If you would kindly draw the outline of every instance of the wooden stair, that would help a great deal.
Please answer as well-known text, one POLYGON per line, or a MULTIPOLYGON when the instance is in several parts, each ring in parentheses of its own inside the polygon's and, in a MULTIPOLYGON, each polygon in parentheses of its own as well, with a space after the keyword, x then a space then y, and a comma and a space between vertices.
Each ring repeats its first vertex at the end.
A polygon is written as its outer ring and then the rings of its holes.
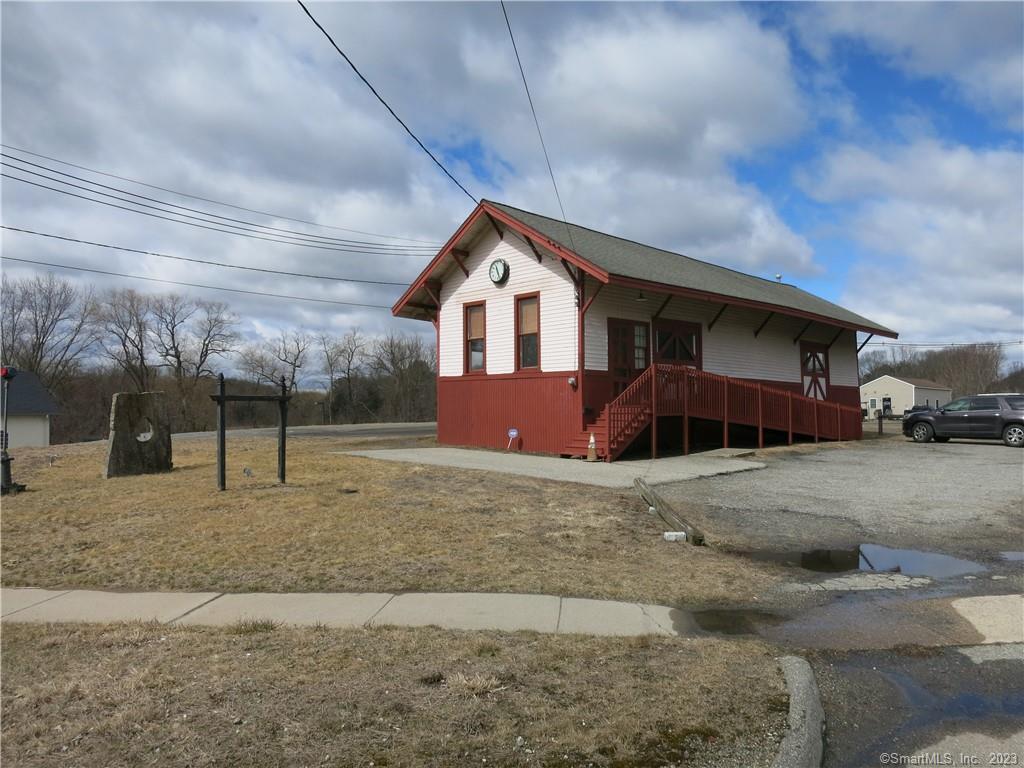
POLYGON ((590 435, 594 434, 598 459, 605 461, 614 461, 651 422, 651 412, 649 408, 638 409, 636 415, 629 420, 625 431, 621 431, 609 444, 607 405, 595 420, 583 431, 571 439, 565 450, 566 455, 585 458, 588 454, 590 435))

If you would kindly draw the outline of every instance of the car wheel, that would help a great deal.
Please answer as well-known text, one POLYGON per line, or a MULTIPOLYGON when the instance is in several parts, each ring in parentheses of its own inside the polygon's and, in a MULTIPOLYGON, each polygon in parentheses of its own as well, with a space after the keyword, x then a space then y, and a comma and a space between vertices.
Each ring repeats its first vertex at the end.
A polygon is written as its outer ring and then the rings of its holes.
POLYGON ((912 427, 912 438, 914 442, 925 443, 931 440, 934 434, 932 427, 927 422, 920 422, 912 427))
POLYGON ((949 441, 950 439, 951 438, 947 437, 934 436, 933 438, 935 442, 941 443, 945 443, 949 441))
POLYGON ((1018 424, 1010 424, 1003 429, 1002 437, 1004 444, 1011 447, 1020 447, 1024 446, 1024 425, 1018 424))

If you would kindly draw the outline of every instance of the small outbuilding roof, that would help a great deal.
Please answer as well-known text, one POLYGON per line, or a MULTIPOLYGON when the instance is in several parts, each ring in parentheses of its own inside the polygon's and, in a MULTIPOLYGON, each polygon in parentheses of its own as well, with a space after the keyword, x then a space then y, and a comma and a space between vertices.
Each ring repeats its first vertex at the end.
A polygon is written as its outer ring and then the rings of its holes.
POLYGON ((14 378, 9 381, 7 389, 7 394, 9 401, 5 404, 10 416, 39 415, 53 415, 59 413, 59 408, 55 400, 35 373, 19 369, 14 378))
POLYGON ((885 377, 891 378, 911 385, 917 388, 933 389, 945 391, 951 391, 951 387, 938 383, 934 381, 922 378, 899 376, 890 374, 886 374, 861 385, 864 386, 885 377))
POLYGON ((429 278, 452 265, 447 263, 451 251, 473 236, 473 223, 483 215, 515 229, 538 245, 555 252, 603 283, 644 284, 653 289, 685 291, 700 298, 728 303, 730 299, 738 303, 791 314, 887 337, 898 337, 896 332, 842 307, 792 285, 758 277, 675 253, 485 199, 392 309, 395 314, 420 318, 428 317, 421 299, 430 292, 421 290, 429 278))

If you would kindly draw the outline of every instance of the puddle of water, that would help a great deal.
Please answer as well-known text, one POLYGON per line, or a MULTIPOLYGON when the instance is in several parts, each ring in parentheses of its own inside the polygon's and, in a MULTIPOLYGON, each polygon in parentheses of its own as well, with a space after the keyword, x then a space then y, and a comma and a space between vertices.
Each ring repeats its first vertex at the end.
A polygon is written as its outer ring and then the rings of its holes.
POLYGON ((1004 551, 999 553, 1004 560, 1013 561, 1024 561, 1024 551, 1004 551))
POLYGON ((874 572, 894 572, 912 576, 925 576, 935 578, 943 578, 985 571, 985 567, 977 563, 943 554, 904 549, 896 549, 874 544, 865 544, 848 549, 818 549, 795 552, 752 551, 744 554, 755 561, 770 562, 820 573, 839 573, 855 571, 874 572))
POLYGON ((697 627, 706 632, 729 635, 752 635, 759 634, 760 628, 782 623, 786 618, 766 611, 724 609, 718 610, 710 609, 708 610, 694 611, 690 615, 697 627))

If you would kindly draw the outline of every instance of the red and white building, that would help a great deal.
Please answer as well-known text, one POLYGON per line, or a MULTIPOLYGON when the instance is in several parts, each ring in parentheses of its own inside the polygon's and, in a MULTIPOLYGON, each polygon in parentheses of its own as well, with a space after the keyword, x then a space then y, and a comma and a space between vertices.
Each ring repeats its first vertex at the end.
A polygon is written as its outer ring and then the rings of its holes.
POLYGON ((652 451, 674 444, 688 451, 696 436, 714 435, 726 446, 731 432, 756 430, 760 441, 769 430, 792 442, 794 435, 825 439, 859 439, 861 426, 856 333, 897 338, 896 332, 789 284, 766 280, 493 202, 483 200, 393 307, 394 315, 433 322, 438 333, 438 439, 442 444, 504 448, 510 443, 519 450, 565 455, 585 455, 590 434, 594 434, 600 456, 611 461, 640 437, 650 440, 652 451))

